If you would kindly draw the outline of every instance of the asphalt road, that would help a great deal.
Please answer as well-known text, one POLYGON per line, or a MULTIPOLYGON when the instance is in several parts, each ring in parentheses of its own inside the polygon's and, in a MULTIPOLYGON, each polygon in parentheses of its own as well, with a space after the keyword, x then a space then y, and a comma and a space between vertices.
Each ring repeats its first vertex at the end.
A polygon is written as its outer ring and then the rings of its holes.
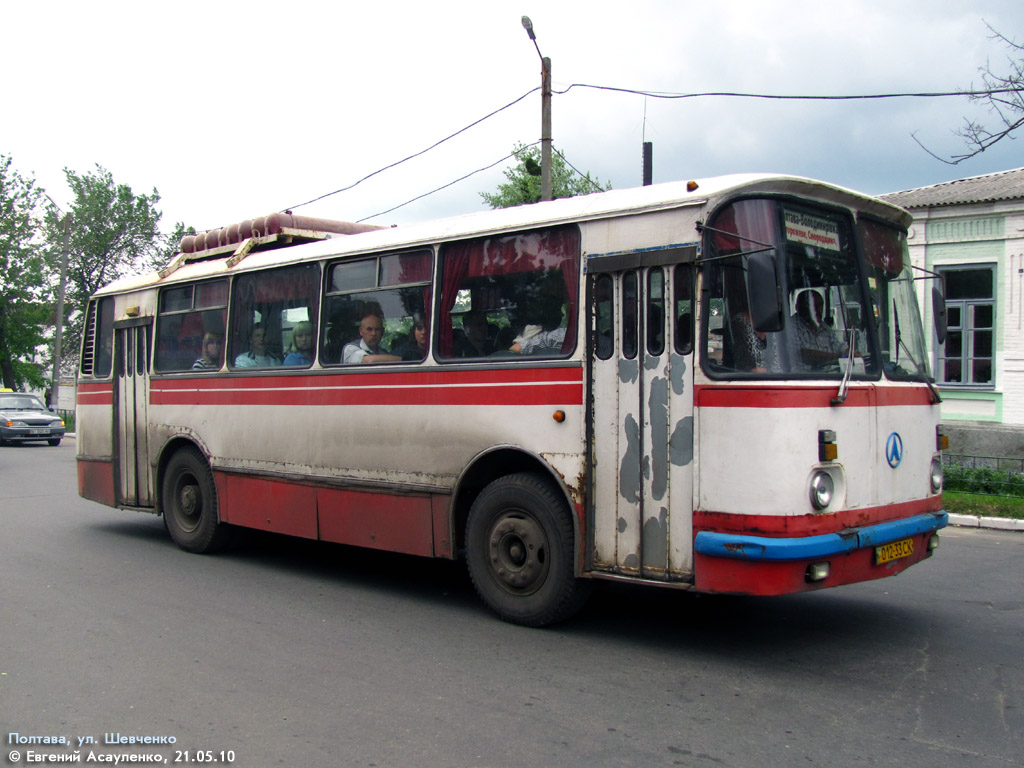
POLYGON ((27 752, 57 756, 160 755, 171 763, 208 757, 242 766, 475 766, 744 766, 1021 766, 1024 757, 1024 533, 950 529, 935 557, 895 578, 802 596, 762 599, 700 597, 672 591, 602 585, 579 618, 554 628, 533 631, 499 622, 476 599, 462 566, 263 535, 248 536, 230 552, 214 556, 188 555, 172 545, 159 518, 101 507, 76 497, 74 439, 59 446, 0 447, 0 725, 5 742, 0 764, 27 765, 27 752), (175 739, 175 743, 109 745, 107 735, 175 739), (40 743, 63 737, 73 745, 40 743))

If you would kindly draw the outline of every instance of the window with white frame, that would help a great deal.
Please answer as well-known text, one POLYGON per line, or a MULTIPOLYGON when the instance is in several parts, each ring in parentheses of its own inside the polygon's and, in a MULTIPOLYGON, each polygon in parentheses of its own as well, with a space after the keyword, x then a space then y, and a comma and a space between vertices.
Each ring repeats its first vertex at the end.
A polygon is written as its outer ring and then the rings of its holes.
POLYGON ((937 348, 936 373, 941 384, 989 387, 994 386, 995 302, 995 266, 987 264, 938 268, 945 281, 948 331, 945 344, 937 348))

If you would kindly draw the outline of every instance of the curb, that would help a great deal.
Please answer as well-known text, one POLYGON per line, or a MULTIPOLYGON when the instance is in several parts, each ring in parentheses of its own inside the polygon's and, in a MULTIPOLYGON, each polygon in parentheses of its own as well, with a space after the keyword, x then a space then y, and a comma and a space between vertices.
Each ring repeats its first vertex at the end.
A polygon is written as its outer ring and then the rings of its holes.
POLYGON ((1019 519, 958 514, 948 514, 949 525, 965 527, 1020 531, 1024 531, 1024 520, 1019 519))

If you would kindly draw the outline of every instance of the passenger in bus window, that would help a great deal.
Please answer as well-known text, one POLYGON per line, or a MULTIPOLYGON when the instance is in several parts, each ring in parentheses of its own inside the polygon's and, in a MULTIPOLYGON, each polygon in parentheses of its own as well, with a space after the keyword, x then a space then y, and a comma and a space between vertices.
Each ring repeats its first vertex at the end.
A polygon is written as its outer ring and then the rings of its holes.
POLYGON ((203 337, 202 348, 202 354, 192 365, 192 369, 219 369, 222 363, 223 335, 211 332, 207 332, 203 337))
POLYGON ((509 350, 514 353, 523 355, 560 354, 565 338, 566 328, 563 324, 562 309, 561 303, 550 301, 539 307, 537 318, 540 324, 527 324, 523 330, 514 340, 509 350))
POLYGON ((460 357, 486 357, 495 352, 495 346, 490 333, 490 328, 485 314, 481 311, 471 310, 463 315, 463 336, 458 339, 456 345, 456 354, 460 357))
POLYGON ((393 362, 401 361, 402 357, 390 353, 381 343, 384 331, 384 321, 383 316, 374 312, 365 315, 361 320, 359 327, 359 340, 344 345, 342 362, 347 364, 393 362))
POLYGON ((301 321, 293 328, 292 341, 288 353, 283 362, 283 366, 308 366, 312 364, 313 350, 313 329, 311 321, 301 321))
POLYGON ((410 332, 402 342, 393 350, 395 355, 399 357, 404 361, 420 361, 425 359, 428 337, 427 325, 422 315, 418 313, 413 316, 413 326, 410 332))
POLYGON ((252 329, 250 336, 250 351, 238 355, 235 360, 235 367, 244 368, 259 368, 280 366, 282 363, 280 359, 272 355, 267 348, 266 339, 266 328, 261 324, 255 324, 252 329))

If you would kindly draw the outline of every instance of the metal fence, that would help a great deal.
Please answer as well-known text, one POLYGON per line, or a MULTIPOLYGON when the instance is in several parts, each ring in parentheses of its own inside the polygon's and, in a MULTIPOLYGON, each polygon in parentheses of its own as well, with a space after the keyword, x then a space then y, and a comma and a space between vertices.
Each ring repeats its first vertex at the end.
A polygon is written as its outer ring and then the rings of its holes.
POLYGON ((997 470, 1005 470, 1024 474, 1024 458, 975 456, 969 455, 960 455, 943 453, 943 465, 947 467, 952 465, 972 468, 987 467, 997 470))
POLYGON ((944 488, 949 491, 973 494, 994 495, 1024 498, 1024 458, 975 456, 969 455, 943 454, 943 461, 945 476, 944 488))

